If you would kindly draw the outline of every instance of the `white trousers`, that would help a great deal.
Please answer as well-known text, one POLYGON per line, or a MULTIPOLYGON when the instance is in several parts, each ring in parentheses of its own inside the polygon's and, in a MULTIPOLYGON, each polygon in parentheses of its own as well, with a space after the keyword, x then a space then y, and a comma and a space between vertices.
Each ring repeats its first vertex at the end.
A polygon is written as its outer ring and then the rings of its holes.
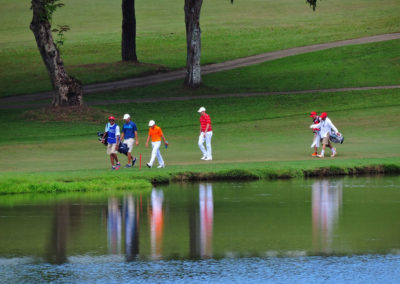
POLYGON ((316 148, 320 147, 320 143, 321 137, 319 133, 314 133, 314 139, 312 145, 311 143, 311 148, 316 147, 318 147, 316 148))
POLYGON ((213 132, 211 131, 207 131, 205 137, 204 136, 204 132, 201 132, 198 143, 200 149, 205 157, 210 158, 212 158, 212 154, 211 139, 213 132), (204 146, 204 142, 206 142, 206 149, 204 146))
POLYGON ((159 163, 159 165, 164 165, 164 161, 161 155, 160 151, 161 141, 155 141, 157 142, 152 142, 152 148, 151 159, 149 163, 152 167, 155 160, 156 156, 159 163))

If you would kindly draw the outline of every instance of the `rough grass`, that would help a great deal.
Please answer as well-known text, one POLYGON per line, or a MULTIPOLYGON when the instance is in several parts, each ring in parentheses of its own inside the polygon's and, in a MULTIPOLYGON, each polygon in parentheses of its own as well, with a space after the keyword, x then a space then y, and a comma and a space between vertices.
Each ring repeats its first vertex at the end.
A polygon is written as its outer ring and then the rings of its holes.
MULTIPOLYGON (((249 0, 236 2, 231 6, 228 1, 204 1, 201 18, 202 34, 202 64, 214 63, 280 49, 338 40, 400 31, 400 24, 398 18, 400 7, 397 0, 387 0, 383 6, 380 0, 322 1, 315 12, 302 1, 291 0, 279 1, 249 0)), ((142 75, 142 74, 165 68, 180 68, 185 66, 185 28, 183 18, 183 3, 179 0, 164 1, 152 0, 136 2, 137 24, 137 48, 140 61, 157 65, 132 65, 120 64, 121 18, 120 2, 116 1, 97 0, 95 6, 92 0, 69 0, 65 6, 55 13, 53 25, 66 24, 71 27, 62 50, 63 58, 69 72, 77 77, 85 84, 142 75)), ((0 3, 0 24, 3 28, 0 33, 0 96, 28 93, 47 90, 51 88, 48 76, 35 45, 33 36, 28 27, 32 17, 28 1, 16 0, 5 0, 0 3)))
POLYGON ((0 194, 33 193, 57 193, 80 192, 106 192, 122 190, 130 191, 135 190, 148 190, 152 187, 149 182, 143 179, 132 179, 126 178, 122 179, 106 178, 98 176, 95 176, 90 178, 74 180, 77 178, 75 177, 67 177, 59 179, 50 179, 52 178, 39 179, 35 177, 28 178, 24 177, 22 178, 16 177, 0 179, 0 194))
POLYGON ((134 191, 140 192, 151 188, 151 184, 155 185, 166 184, 170 182, 224 181, 242 180, 278 179, 321 177, 346 176, 356 176, 384 174, 400 175, 400 158, 384 159, 356 159, 344 161, 335 160, 331 162, 311 163, 306 161, 273 163, 269 162, 241 163, 239 167, 235 164, 216 164, 211 171, 208 167, 190 165, 185 167, 173 166, 161 171, 148 171, 140 172, 136 170, 131 172, 120 170, 119 172, 107 173, 103 171, 86 172, 82 177, 82 172, 63 172, 43 173, 32 176, 31 174, 17 175, 12 174, 0 176, 0 194, 33 193, 60 193, 83 192, 97 192, 134 191))
POLYGON ((20 117, 22 120, 42 122, 73 122, 98 123, 96 124, 102 123, 108 119, 109 115, 106 111, 100 109, 96 109, 86 106, 53 107, 48 106, 44 108, 36 109, 29 110, 22 113, 20 117))

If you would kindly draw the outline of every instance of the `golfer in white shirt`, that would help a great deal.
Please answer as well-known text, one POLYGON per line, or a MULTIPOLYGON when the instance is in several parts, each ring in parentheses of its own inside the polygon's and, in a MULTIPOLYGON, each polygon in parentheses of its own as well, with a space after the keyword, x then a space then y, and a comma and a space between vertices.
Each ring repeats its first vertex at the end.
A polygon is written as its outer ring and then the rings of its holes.
POLYGON ((319 124, 315 125, 315 124, 311 125, 310 128, 320 128, 320 134, 322 141, 322 150, 320 155, 317 156, 320 158, 324 158, 324 154, 326 146, 330 148, 332 152, 331 157, 335 157, 336 155, 336 148, 332 147, 332 146, 329 139, 330 134, 332 130, 339 136, 340 136, 340 134, 338 130, 327 116, 327 112, 323 112, 320 116, 321 120, 319 124))

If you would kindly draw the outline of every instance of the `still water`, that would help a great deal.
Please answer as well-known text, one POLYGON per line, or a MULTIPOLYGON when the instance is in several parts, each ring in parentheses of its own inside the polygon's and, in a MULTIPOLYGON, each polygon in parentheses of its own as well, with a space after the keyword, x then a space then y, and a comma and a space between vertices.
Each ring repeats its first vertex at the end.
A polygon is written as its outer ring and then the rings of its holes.
POLYGON ((65 282, 197 282, 330 283, 400 283, 400 177, 370 177, 315 180, 299 180, 220 183, 179 184, 158 187, 143 193, 89 194, 31 196, 27 195, 5 196, 0 197, 0 283, 65 282))

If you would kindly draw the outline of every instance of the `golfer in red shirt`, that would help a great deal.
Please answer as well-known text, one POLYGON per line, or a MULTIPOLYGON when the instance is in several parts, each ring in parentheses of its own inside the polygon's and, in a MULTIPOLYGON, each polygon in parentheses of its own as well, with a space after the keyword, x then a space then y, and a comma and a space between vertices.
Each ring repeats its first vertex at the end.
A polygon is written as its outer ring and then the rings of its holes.
POLYGON ((212 159, 212 155, 211 138, 213 134, 212 129, 210 116, 206 113, 206 109, 203 107, 199 107, 201 108, 197 111, 200 113, 200 134, 198 143, 199 147, 203 154, 202 160, 211 161, 212 159), (206 149, 204 146, 204 142, 206 142, 206 149))

